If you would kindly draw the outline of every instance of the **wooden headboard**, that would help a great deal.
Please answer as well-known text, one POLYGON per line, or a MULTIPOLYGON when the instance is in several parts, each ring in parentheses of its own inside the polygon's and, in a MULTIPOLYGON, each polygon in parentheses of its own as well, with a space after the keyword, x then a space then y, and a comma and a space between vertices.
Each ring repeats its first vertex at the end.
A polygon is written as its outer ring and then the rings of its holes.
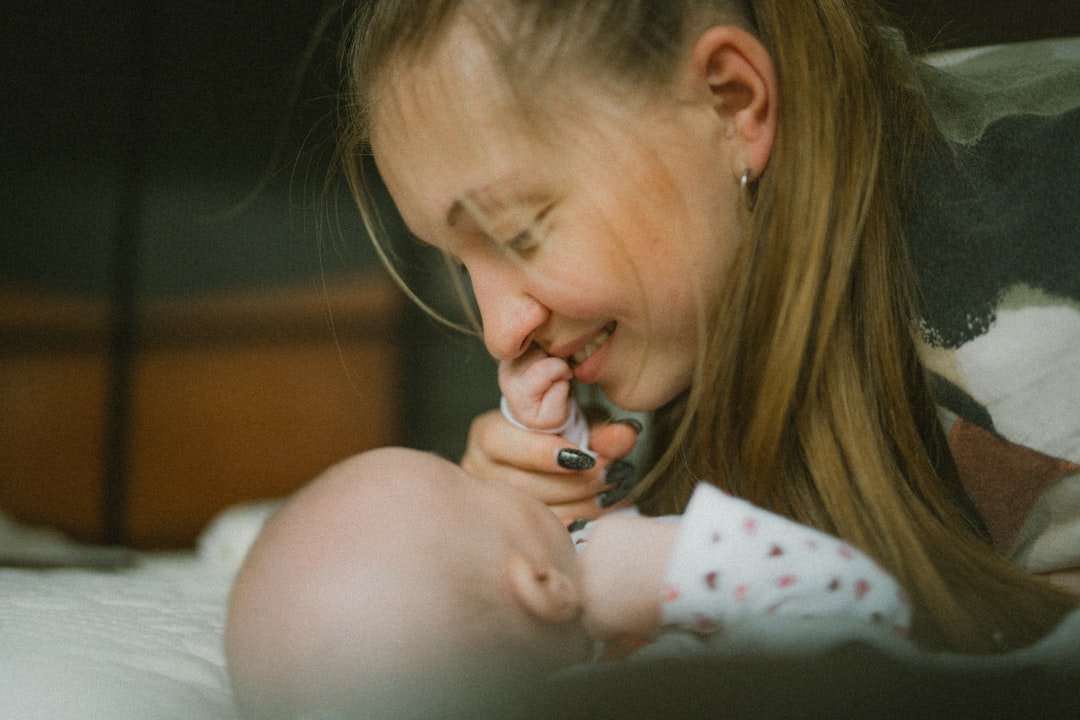
POLYGON ((124 543, 143 548, 190 546, 206 523, 225 506, 242 501, 286 495, 336 460, 365 449, 401 441, 400 292, 380 275, 324 288, 315 285, 145 303, 137 317, 126 440, 123 449, 123 488, 109 491, 103 479, 109 449, 109 305, 99 301, 10 293, 0 294, 0 510, 22 521, 51 525, 85 541, 102 541, 109 514, 121 518, 124 543))

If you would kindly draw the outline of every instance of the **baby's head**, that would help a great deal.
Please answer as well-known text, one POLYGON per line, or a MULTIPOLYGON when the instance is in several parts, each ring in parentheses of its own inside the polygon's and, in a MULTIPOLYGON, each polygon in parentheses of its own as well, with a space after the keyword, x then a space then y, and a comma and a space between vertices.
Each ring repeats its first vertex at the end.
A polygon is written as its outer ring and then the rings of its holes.
POLYGON ((505 485, 471 477, 454 464, 429 454, 401 449, 383 449, 359 455, 334 467, 300 491, 268 522, 241 568, 231 598, 225 639, 230 673, 241 710, 259 717, 293 716, 311 708, 347 706, 354 703, 423 701, 432 687, 446 688, 488 672, 542 673, 586 658, 591 645, 581 626, 577 561, 567 531, 542 503, 505 485))

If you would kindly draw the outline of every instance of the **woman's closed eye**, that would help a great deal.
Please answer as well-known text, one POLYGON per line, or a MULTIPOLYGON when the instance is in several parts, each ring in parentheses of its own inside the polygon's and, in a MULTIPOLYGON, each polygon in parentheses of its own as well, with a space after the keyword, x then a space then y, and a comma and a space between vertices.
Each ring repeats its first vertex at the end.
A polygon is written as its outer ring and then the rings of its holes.
POLYGON ((553 206, 548 205, 538 213, 532 223, 512 237, 504 243, 505 247, 517 253, 526 253, 536 248, 542 236, 541 226, 547 218, 553 206))
POLYGON ((526 252, 536 246, 537 240, 533 232, 533 225, 520 232, 505 243, 506 247, 518 253, 526 252))

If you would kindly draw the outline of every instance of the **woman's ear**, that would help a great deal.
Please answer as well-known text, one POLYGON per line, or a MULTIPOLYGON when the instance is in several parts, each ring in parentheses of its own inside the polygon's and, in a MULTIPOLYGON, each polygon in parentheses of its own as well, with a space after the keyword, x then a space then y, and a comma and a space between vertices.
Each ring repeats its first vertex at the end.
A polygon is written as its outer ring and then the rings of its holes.
POLYGON ((549 563, 537 562, 516 553, 508 559, 506 569, 507 577, 512 595, 520 607, 530 615, 544 622, 555 624, 573 621, 581 612, 581 598, 579 590, 573 579, 549 563))
POLYGON ((705 30, 697 39, 692 49, 684 81, 690 84, 692 95, 710 103, 723 127, 725 136, 734 143, 733 160, 738 166, 733 169, 736 178, 749 169, 751 180, 761 175, 768 163, 775 137, 777 121, 778 87, 774 64, 768 51, 755 36, 733 25, 718 25, 705 30))

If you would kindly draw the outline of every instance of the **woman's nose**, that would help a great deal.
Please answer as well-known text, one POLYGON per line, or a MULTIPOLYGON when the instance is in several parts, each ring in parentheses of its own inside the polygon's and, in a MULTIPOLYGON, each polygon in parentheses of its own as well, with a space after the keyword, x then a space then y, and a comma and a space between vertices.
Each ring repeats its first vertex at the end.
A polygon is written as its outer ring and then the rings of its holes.
POLYGON ((489 353, 498 360, 512 360, 518 357, 530 347, 536 332, 547 319, 549 312, 545 306, 525 291, 508 273, 496 270, 492 272, 471 272, 473 290, 481 316, 483 331, 483 339, 489 353))

